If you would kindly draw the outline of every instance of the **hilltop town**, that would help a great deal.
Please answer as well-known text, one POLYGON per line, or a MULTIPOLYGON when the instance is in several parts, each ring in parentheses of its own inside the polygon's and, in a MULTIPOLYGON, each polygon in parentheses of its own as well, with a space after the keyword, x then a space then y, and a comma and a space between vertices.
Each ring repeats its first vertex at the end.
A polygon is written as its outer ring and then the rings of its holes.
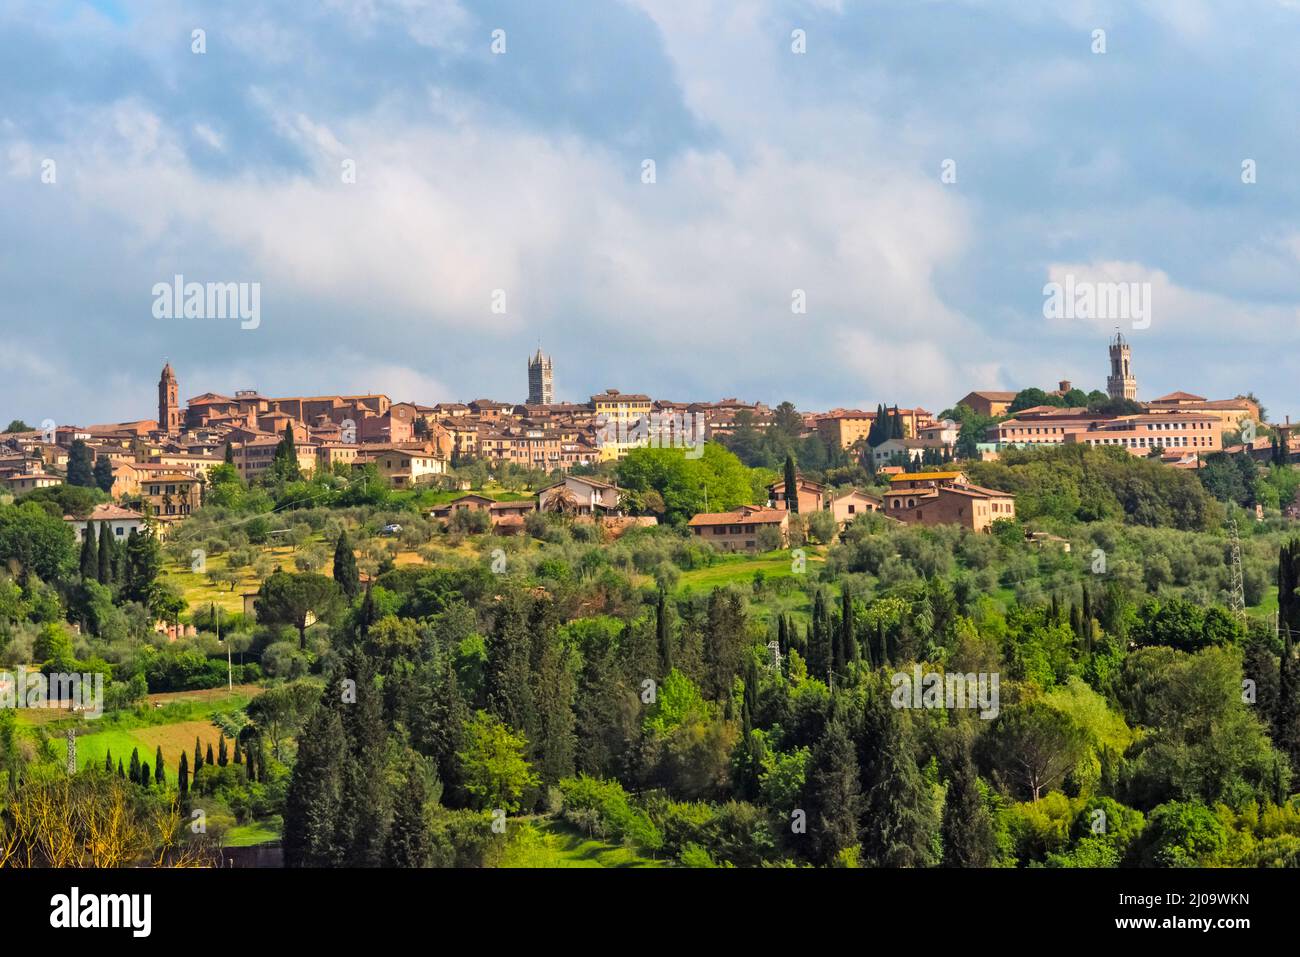
MULTIPOLYGON (((1276 428, 1264 422, 1259 402, 1249 395, 1217 400, 1182 391, 1140 401, 1129 343, 1119 334, 1110 344, 1106 390, 1084 391, 1063 380, 1055 390, 971 390, 942 413, 882 402, 872 411, 840 408, 817 412, 727 398, 714 401, 676 401, 610 388, 579 403, 555 401, 553 360, 539 349, 527 362, 527 399, 517 403, 486 398, 428 404, 376 394, 271 397, 256 390, 200 394, 182 402, 179 377, 169 362, 160 373, 156 418, 89 425, 12 423, 0 440, 0 484, 16 496, 65 483, 95 485, 112 496, 119 521, 148 516, 164 527, 201 508, 212 468, 229 463, 244 483, 257 483, 288 452, 299 476, 369 469, 390 488, 463 487, 451 473, 477 461, 493 471, 508 467, 562 480, 589 499, 601 476, 636 447, 676 447, 686 453, 709 441, 737 450, 748 465, 765 464, 745 454, 776 423, 813 450, 811 468, 851 464, 895 482, 885 497, 850 488, 836 491, 800 475, 800 512, 829 510, 843 523, 862 510, 881 510, 902 521, 963 524, 978 531, 1015 512, 1012 495, 970 484, 960 464, 995 461, 1007 450, 1051 446, 1113 446, 1177 469, 1196 469, 1224 450, 1262 460, 1290 461, 1289 422, 1276 428)), ((757 548, 757 529, 780 524, 787 496, 782 481, 770 486, 768 500, 734 512, 693 516, 692 531, 715 536, 727 548, 757 548)), ((504 528, 518 528, 519 509, 493 514, 504 528)), ((626 511, 627 503, 612 497, 603 508, 612 514, 626 511)))

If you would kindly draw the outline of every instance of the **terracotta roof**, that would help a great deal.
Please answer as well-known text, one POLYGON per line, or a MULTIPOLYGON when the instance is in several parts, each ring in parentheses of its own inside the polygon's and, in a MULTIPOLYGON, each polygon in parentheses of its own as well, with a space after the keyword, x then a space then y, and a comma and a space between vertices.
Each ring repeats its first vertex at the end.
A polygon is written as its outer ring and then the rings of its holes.
POLYGON ((935 472, 905 473, 890 476, 890 482, 914 480, 953 479, 962 476, 964 473, 960 471, 939 471, 935 472))
POLYGON ((144 517, 141 513, 110 503, 101 503, 95 505, 88 519, 67 515, 63 515, 64 521, 95 521, 136 520, 143 521, 144 517))
POLYGON ((692 517, 687 524, 691 526, 747 525, 762 525, 779 524, 791 514, 787 510, 755 506, 740 506, 732 511, 717 513, 700 513, 692 517))
POLYGON ((1205 401, 1205 397, 1196 395, 1183 391, 1176 391, 1154 399, 1153 402, 1190 401, 1205 401))

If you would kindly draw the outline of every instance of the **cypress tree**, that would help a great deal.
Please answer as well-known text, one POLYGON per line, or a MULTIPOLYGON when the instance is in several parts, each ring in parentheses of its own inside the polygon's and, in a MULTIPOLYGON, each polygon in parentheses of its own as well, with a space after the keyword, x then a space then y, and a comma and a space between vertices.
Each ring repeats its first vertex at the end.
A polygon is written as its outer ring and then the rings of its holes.
POLYGON ((75 439, 70 448, 66 476, 67 485, 91 488, 96 487, 93 466, 93 455, 88 445, 81 439, 75 439))
POLYGON ((360 584, 358 568, 351 544, 345 529, 340 534, 335 547, 333 562, 333 578, 349 601, 355 599, 360 592, 360 584))
POLYGON ((540 633, 541 648, 536 667, 534 696, 537 703, 539 723, 536 765, 543 786, 556 786, 561 779, 572 777, 575 771, 576 747, 574 707, 577 689, 573 653, 570 646, 557 637, 555 628, 540 633))
POLYGON ((165 774, 163 757, 160 744, 156 749, 154 769, 154 776, 157 784, 161 789, 165 784, 165 774))
POLYGON ((282 481, 296 481, 301 477, 298 462, 293 432, 292 423, 287 422, 281 440, 275 449, 272 467, 272 474, 275 479, 282 481))
POLYGON ((227 766, 228 762, 228 753, 224 735, 220 735, 217 759, 218 766, 223 767, 227 766))
POLYGON ((100 526, 98 546, 97 578, 100 584, 108 586, 114 584, 114 570, 116 549, 109 521, 103 521, 100 526))
POLYGON ((225 446, 223 460, 225 464, 234 464, 233 443, 229 441, 227 441, 225 446))
POLYGON ((799 509, 798 496, 798 484, 794 459, 791 454, 787 454, 784 469, 784 492, 786 509, 792 513, 798 513, 799 509))
POLYGON ((830 669, 833 674, 843 676, 846 658, 842 642, 843 630, 838 614, 834 621, 830 623, 827 631, 829 636, 830 646, 829 658, 830 662, 830 669))
POLYGON ((668 620, 667 597, 666 589, 660 587, 656 609, 656 631, 660 660, 660 674, 667 676, 672 669, 673 663, 671 644, 671 633, 668 620))
POLYGON ((862 820, 862 844, 865 861, 876 867, 923 867, 932 864, 931 835, 940 822, 933 819, 933 803, 929 789, 915 762, 900 713, 881 694, 870 698, 860 750, 864 784, 865 810, 862 820))
POLYGON ((811 675, 824 680, 833 664, 828 614, 823 590, 819 587, 814 596, 811 630, 808 646, 808 664, 811 675))
POLYGON ((532 687, 531 638, 528 616, 528 600, 524 595, 510 595, 501 603, 487 638, 487 663, 485 667, 484 686, 488 710, 511 727, 524 732, 529 741, 536 741, 537 717, 532 687))
POLYGON ((177 776, 178 790, 182 800, 188 795, 189 787, 189 779, 188 758, 186 753, 183 750, 179 762, 177 776))
POLYGON ((126 773, 123 766, 122 760, 119 758, 117 771, 119 778, 126 779, 126 773))
POLYGON ((151 776, 149 764, 146 762, 142 762, 140 770, 140 775, 139 784, 146 789, 149 789, 151 785, 151 776))
POLYGON ((105 456, 100 456, 95 459, 92 473, 95 484, 100 490, 106 493, 111 493, 114 481, 112 460, 105 456))
POLYGON ((943 866, 958 868, 978 868, 991 866, 996 852, 996 837, 993 822, 984 804, 976 770, 970 756, 969 745, 963 743, 956 758, 949 781, 942 819, 943 866))
POLYGON ((113 767, 111 757, 111 749, 106 749, 105 765, 104 770, 108 773, 112 774, 113 767))
POLYGON ((87 520, 83 533, 80 555, 80 573, 83 580, 97 580, 98 574, 98 561, 96 537, 93 524, 87 520))
POLYGON ((1300 632, 1300 567, 1300 537, 1282 546, 1279 556, 1278 577, 1279 600, 1278 624, 1283 640, 1278 675, 1278 694, 1275 745, 1290 758, 1293 768, 1300 768, 1300 667, 1295 658, 1295 638, 1300 632))
POLYGON ((846 663, 859 661, 858 643, 856 638, 852 594, 848 587, 844 585, 841 596, 841 632, 840 645, 846 663))
POLYGON ((347 756, 348 744, 335 702, 337 685, 331 682, 323 693, 321 704, 316 708, 299 738, 297 757, 285 798, 283 840, 284 863, 286 867, 340 866, 346 862, 344 850, 337 844, 337 833, 342 802, 344 762, 347 756))
POLYGON ((237 735, 234 740, 233 753, 233 763, 240 766, 243 762, 243 757, 239 738, 237 735))
POLYGON ((124 568, 123 594, 127 599, 147 603, 150 597, 154 583, 161 571, 162 559, 159 543, 152 533, 141 534, 133 528, 127 540, 124 568))
POLYGON ((193 771, 194 776, 197 777, 198 773, 201 769, 203 765, 203 758, 198 737, 196 737, 194 752, 193 771))
POLYGON ((211 743, 209 742, 206 749, 206 752, 204 761, 205 765, 211 766, 214 762, 214 758, 213 749, 211 743))
POLYGON ((853 745, 842 719, 836 717, 828 722, 824 734, 811 753, 806 787, 807 823, 811 847, 811 857, 817 864, 830 865, 839 853, 858 844, 858 820, 862 811, 862 799, 859 780, 859 768, 853 745))
POLYGON ((138 753, 138 748, 134 748, 131 755, 129 769, 129 780, 133 783, 139 784, 141 775, 141 766, 138 753))
POLYGON ((432 848, 429 829, 425 817, 425 807, 429 800, 425 777, 421 772, 420 759, 413 755, 408 759, 405 776, 396 796, 392 823, 385 848, 384 865, 388 867, 407 868, 422 868, 428 866, 432 848))

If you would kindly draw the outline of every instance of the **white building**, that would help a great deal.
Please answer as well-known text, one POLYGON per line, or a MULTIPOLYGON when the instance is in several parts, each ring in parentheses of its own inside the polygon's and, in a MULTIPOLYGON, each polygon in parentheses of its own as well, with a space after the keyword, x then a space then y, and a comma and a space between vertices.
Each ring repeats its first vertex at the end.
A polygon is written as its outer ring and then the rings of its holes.
POLYGON ((77 542, 81 543, 88 522, 93 524, 96 535, 99 534, 100 523, 108 522, 115 540, 123 543, 133 530, 142 530, 144 526, 144 516, 137 512, 112 504, 106 503, 96 505, 88 519, 78 519, 72 516, 64 516, 64 521, 69 523, 74 529, 77 542))

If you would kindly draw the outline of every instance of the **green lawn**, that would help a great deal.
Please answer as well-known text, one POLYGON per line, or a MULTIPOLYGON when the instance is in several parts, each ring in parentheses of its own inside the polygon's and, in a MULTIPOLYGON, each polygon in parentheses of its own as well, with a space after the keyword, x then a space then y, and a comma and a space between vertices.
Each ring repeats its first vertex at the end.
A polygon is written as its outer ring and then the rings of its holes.
MULTIPOLYGON (((732 584, 751 585, 755 573, 761 571, 766 579, 795 576, 794 559, 790 551, 775 551, 753 556, 741 555, 720 557, 714 564, 706 567, 682 572, 679 581, 679 590, 702 589, 707 590, 732 584)), ((805 553, 808 570, 824 561, 817 546, 810 546, 805 549, 805 553)))
POLYGON ((277 826, 278 818, 272 821, 254 821, 230 828, 225 834, 223 844, 228 847, 244 847, 267 843, 281 839, 281 833, 277 826))
POLYGON ((584 867, 621 868, 662 867, 665 863, 641 856, 636 849, 591 838, 574 831, 563 822, 553 819, 523 820, 514 825, 516 829, 499 866, 507 868, 561 868, 584 867))

